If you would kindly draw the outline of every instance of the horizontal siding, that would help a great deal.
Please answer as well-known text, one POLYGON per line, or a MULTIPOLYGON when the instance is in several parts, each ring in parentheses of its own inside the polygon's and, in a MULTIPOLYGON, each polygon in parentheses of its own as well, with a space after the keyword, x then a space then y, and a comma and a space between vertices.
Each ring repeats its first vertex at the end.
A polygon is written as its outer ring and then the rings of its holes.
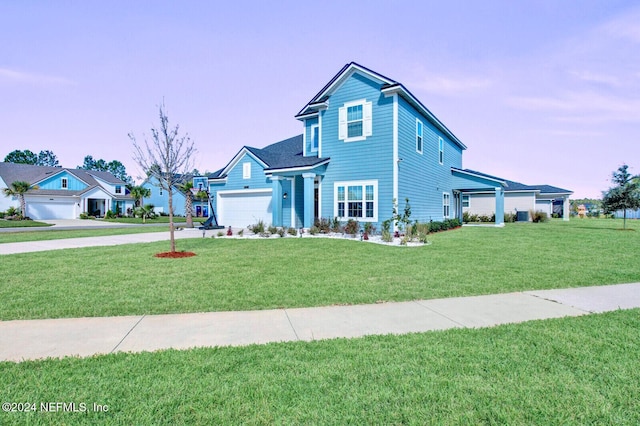
POLYGON ((330 96, 328 108, 322 112, 322 156, 332 158, 322 179, 322 203, 320 215, 326 218, 334 218, 334 183, 338 181, 378 180, 378 218, 382 221, 391 215, 393 191, 393 171, 392 167, 393 157, 393 99, 380 94, 381 86, 356 72, 348 79, 330 96), (346 142, 338 139, 338 110, 346 103, 363 99, 372 103, 372 135, 362 141, 346 142))
POLYGON ((38 184, 40 189, 57 190, 63 189, 61 184, 62 178, 66 178, 68 182, 68 186, 67 190, 74 191, 82 190, 87 188, 87 184, 86 184, 74 176, 67 172, 63 172, 47 179, 38 184))
MULTIPOLYGON (((151 182, 145 182, 142 186, 151 190, 151 196, 143 199, 144 205, 152 204, 156 208, 161 208, 164 213, 169 213, 168 198, 168 192, 151 182)), ((185 197, 179 190, 174 190, 172 197, 173 210, 175 215, 185 216, 185 197)))
POLYGON ((431 123, 403 99, 399 97, 398 155, 402 160, 399 164, 398 202, 401 210, 404 206, 405 198, 409 199, 412 210, 412 219, 424 222, 431 220, 438 221, 443 220, 443 192, 448 192, 451 196, 450 201, 451 211, 450 216, 454 216, 454 206, 453 189, 456 189, 450 167, 460 168, 462 163, 462 149, 450 140, 431 123), (416 121, 417 117, 423 122, 423 150, 421 154, 416 151, 416 121), (443 164, 439 164, 439 136, 444 139, 444 159, 443 164))

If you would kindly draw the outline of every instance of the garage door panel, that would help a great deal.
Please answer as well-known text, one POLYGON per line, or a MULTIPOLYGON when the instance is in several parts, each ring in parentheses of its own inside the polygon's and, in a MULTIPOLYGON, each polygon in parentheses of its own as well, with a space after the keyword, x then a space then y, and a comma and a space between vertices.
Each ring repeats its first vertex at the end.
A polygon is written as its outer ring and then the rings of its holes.
POLYGON ((37 202, 30 201, 32 202, 27 202, 27 216, 36 220, 59 219, 74 219, 74 203, 37 202))
POLYGON ((226 226, 239 227, 243 228, 256 223, 261 220, 266 224, 271 224, 272 220, 272 197, 271 193, 259 192, 248 192, 244 193, 219 194, 218 199, 218 213, 220 225, 226 226))

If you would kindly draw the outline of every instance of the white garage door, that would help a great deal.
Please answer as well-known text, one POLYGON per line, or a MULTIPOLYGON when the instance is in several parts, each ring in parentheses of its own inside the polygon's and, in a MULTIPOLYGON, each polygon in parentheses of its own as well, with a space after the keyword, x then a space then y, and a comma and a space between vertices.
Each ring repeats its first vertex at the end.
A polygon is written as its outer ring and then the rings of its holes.
POLYGON ((267 225, 272 224, 272 198, 271 189, 267 192, 263 191, 259 192, 251 191, 241 191, 230 193, 218 193, 218 199, 217 203, 218 211, 218 223, 223 226, 239 227, 243 228, 256 223, 261 220, 267 225))
POLYGON ((43 202, 27 201, 27 216, 33 219, 74 219, 75 217, 74 207, 75 203, 54 202, 54 201, 43 202))

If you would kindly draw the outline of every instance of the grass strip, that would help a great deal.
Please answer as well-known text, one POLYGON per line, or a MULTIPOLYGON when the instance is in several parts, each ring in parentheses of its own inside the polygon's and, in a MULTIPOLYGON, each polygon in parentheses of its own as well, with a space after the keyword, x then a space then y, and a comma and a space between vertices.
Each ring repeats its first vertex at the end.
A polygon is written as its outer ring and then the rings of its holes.
POLYGON ((640 309, 585 316, 541 321, 483 329, 460 329, 401 336, 386 336, 228 348, 217 348, 135 354, 115 354, 90 358, 0 363, 1 401, 36 402, 62 401, 88 404, 85 413, 0 413, 1 424, 446 424, 561 424, 565 425, 600 424, 633 425, 640 424, 640 372, 637 362, 640 351, 640 309), (93 403, 109 406, 107 412, 92 412, 93 403))

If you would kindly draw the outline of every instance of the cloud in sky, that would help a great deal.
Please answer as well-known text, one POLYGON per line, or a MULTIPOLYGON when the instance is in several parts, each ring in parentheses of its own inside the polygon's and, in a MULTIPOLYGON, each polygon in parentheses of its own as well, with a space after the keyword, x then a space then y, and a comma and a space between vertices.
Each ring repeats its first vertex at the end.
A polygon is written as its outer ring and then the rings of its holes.
POLYGON ((0 82, 33 84, 42 86, 61 85, 70 85, 74 84, 73 81, 65 78, 40 74, 21 71, 5 68, 0 68, 0 82))
POLYGON ((464 75, 436 74, 421 72, 418 78, 414 81, 408 83, 409 87, 417 88, 429 93, 445 96, 454 96, 480 92, 489 89, 492 84, 491 79, 482 76, 470 75, 464 75))

